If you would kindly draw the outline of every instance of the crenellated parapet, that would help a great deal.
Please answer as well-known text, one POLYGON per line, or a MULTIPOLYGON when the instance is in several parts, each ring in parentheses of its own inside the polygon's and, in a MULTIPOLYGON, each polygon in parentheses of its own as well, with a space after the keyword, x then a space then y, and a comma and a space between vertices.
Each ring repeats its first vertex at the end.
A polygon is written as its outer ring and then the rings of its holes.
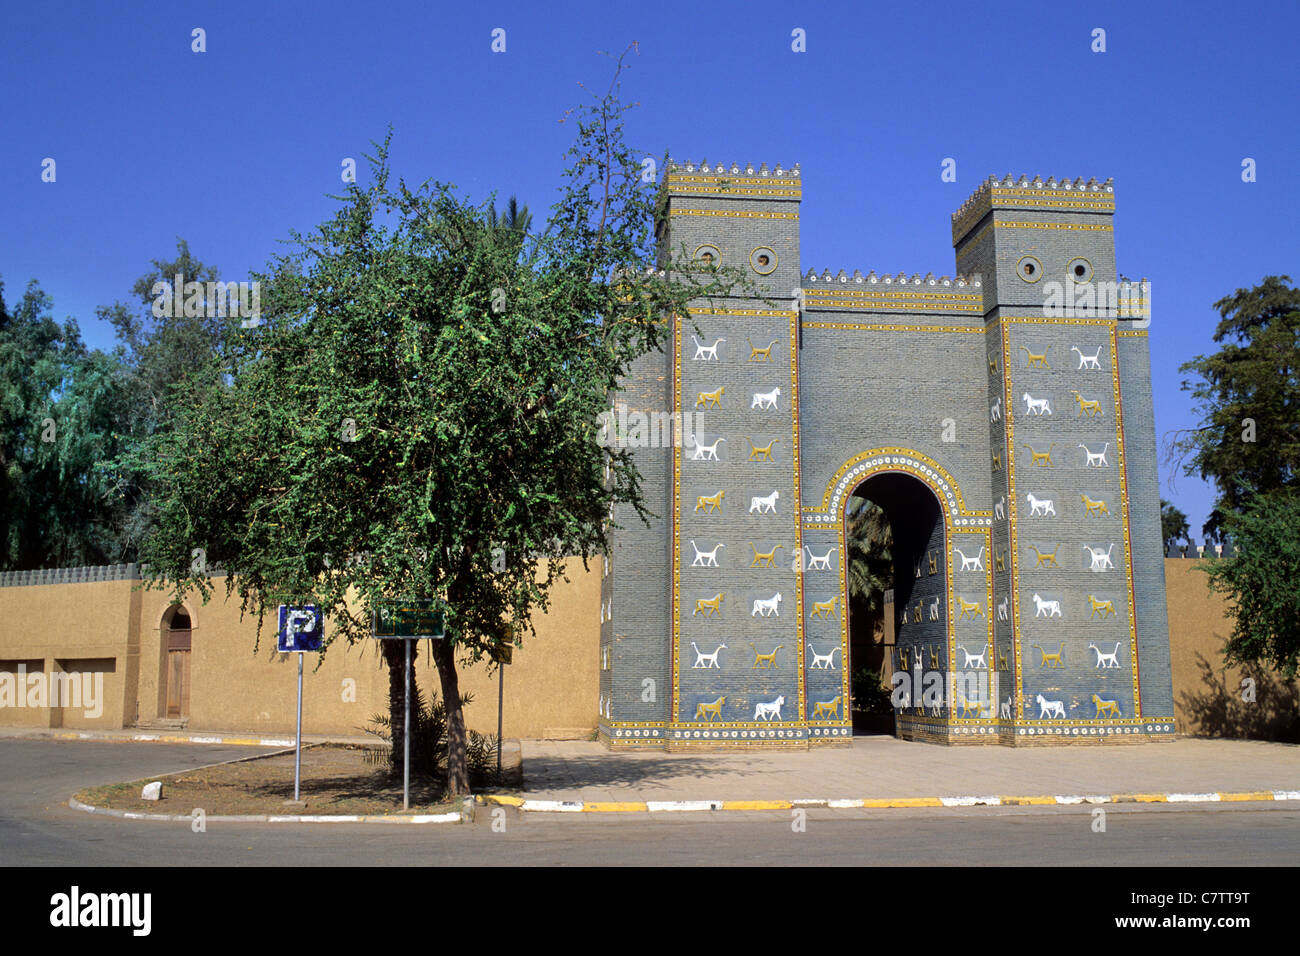
POLYGON ((1094 178, 1060 179, 1051 177, 1045 181, 1038 175, 1032 178, 1022 175, 1018 178, 1009 174, 1001 178, 990 175, 952 215, 952 237, 954 247, 993 210, 1049 211, 1110 215, 1114 213, 1114 193, 1113 178, 1100 182, 1094 178))
POLYGON ((677 161, 669 159, 665 174, 668 193, 679 196, 719 196, 781 200, 797 200, 801 198, 801 172, 798 162, 788 169, 779 163, 771 170, 765 162, 756 167, 751 163, 712 164, 703 159, 698 165, 691 161, 677 161))

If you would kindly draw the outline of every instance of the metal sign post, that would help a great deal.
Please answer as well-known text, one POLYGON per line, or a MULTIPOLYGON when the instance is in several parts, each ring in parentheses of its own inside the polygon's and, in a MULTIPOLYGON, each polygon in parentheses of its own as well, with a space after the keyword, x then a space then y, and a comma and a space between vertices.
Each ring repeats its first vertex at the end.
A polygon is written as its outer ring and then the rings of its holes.
POLYGON ((379 602, 372 615, 372 633, 375 638, 404 640, 405 646, 405 669, 403 765, 403 810, 409 809, 411 714, 410 710, 412 662, 411 642, 420 638, 441 639, 445 636, 442 613, 432 611, 432 602, 426 599, 406 602, 394 601, 379 602))
POLYGON ((410 748, 411 726, 410 700, 411 696, 411 669, 412 665, 411 644, 413 638, 404 639, 405 646, 405 687, 404 752, 404 774, 403 797, 403 810, 409 809, 410 748))
POLYGON ((303 668, 303 655, 308 651, 319 651, 322 645, 323 631, 319 609, 315 606, 296 606, 280 605, 278 615, 277 650, 282 653, 296 653, 298 658, 297 679, 297 716, 295 756, 294 802, 300 802, 302 734, 303 668))

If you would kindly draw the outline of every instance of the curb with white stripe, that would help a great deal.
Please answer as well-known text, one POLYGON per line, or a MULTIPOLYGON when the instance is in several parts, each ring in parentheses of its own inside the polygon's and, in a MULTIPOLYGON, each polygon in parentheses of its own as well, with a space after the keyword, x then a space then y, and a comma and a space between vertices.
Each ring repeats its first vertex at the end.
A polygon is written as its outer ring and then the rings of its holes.
POLYGON ((192 814, 159 814, 128 811, 90 806, 71 797, 68 804, 72 809, 125 819, 170 822, 192 822, 198 818, 206 822, 245 823, 362 823, 413 824, 456 823, 473 820, 472 809, 441 814, 382 815, 206 815, 200 818, 192 814))
POLYGON ((797 808, 851 808, 882 809, 901 808, 1044 805, 1075 806, 1087 804, 1265 802, 1300 801, 1300 790, 1267 790, 1238 792, 1184 792, 1013 796, 983 795, 895 798, 768 800, 745 801, 704 800, 599 802, 544 800, 482 794, 476 798, 482 804, 513 807, 528 812, 602 813, 657 812, 703 812, 757 810, 783 810, 797 808))

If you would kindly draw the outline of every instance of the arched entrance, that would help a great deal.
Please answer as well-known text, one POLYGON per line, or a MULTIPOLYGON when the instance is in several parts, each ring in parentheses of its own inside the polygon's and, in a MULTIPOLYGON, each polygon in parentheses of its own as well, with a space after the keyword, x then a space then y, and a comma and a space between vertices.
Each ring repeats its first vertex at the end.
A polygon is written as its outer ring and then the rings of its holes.
POLYGON ((927 664, 947 661, 947 609, 949 602, 947 547, 943 514, 937 497, 922 480, 905 472, 885 471, 871 475, 854 487, 846 501, 843 522, 847 665, 854 704, 854 733, 895 733, 894 711, 879 686, 889 687, 903 649, 920 648, 927 664))
POLYGON ((188 611, 181 605, 175 605, 167 610, 162 621, 161 634, 164 653, 164 665, 163 670, 165 685, 163 717, 171 719, 187 719, 189 715, 191 676, 192 623, 188 611))

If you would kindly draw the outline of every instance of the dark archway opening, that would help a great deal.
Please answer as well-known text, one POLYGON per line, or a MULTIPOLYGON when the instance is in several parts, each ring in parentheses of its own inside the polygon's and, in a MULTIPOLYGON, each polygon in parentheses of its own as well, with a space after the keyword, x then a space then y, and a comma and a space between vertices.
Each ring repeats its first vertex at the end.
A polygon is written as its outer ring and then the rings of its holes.
POLYGON ((190 616, 183 606, 175 605, 167 613, 164 619, 163 635, 164 639, 164 676, 166 683, 165 704, 163 716, 170 719, 186 720, 189 715, 191 676, 192 629, 190 616))
POLYGON ((852 715, 854 734, 895 734, 895 720, 889 692, 896 656, 894 650, 905 631, 910 639, 916 631, 942 631, 943 613, 936 622, 930 620, 929 606, 937 596, 946 609, 946 548, 941 510, 937 498, 923 482, 907 474, 889 472, 871 476, 856 487, 846 503, 846 573, 852 715))

